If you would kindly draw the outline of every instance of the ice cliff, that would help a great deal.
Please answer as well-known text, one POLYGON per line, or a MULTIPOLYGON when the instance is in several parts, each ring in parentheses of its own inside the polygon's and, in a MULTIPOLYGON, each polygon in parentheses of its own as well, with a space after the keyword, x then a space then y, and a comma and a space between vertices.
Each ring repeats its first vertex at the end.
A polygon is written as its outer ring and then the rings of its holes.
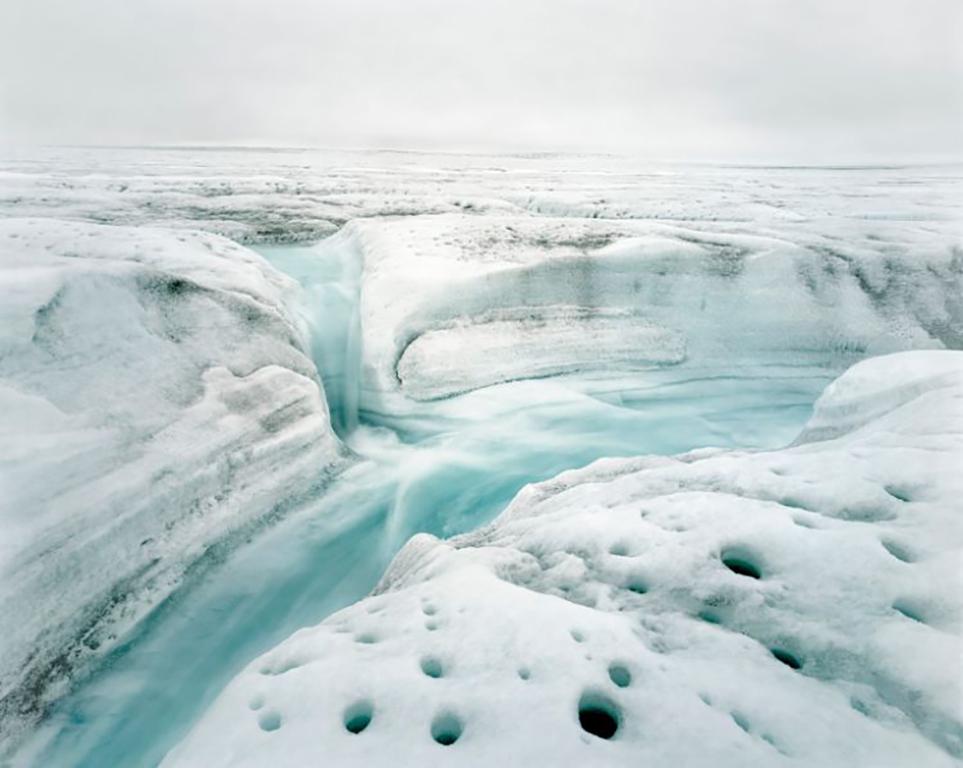
POLYGON ((822 366, 837 372, 863 357, 906 349, 958 347, 963 334, 963 252, 923 233, 904 230, 899 248, 853 230, 844 245, 820 234, 782 231, 751 235, 722 227, 697 229, 668 223, 543 217, 443 215, 352 221, 324 247, 341 248, 363 264, 360 309, 363 356, 361 407, 374 412, 401 413, 417 402, 436 400, 502 382, 572 373, 603 378, 654 367, 679 367, 692 376, 765 361, 767 366, 822 366))
POLYGON ((0 220, 0 419, 0 720, 8 734, 37 717, 93 655, 106 653, 122 634, 187 576, 219 558, 231 545, 320 486, 343 452, 330 428, 324 396, 296 321, 284 306, 293 284, 249 251, 218 236, 60 222, 48 219, 0 220))

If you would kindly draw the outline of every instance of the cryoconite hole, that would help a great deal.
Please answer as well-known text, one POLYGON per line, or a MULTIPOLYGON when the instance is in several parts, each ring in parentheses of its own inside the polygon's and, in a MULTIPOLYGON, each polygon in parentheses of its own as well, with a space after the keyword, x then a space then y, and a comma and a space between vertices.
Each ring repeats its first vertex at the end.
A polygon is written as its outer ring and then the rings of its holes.
POLYGON ((888 495, 897 500, 904 503, 908 503, 912 501, 911 495, 907 490, 894 486, 885 486, 884 489, 888 495))
POLYGON ((642 579, 635 577, 625 586, 628 590, 636 594, 642 595, 648 593, 648 586, 642 579))
POLYGON ((698 618, 707 623, 718 625, 722 623, 722 619, 720 615, 714 611, 708 610, 702 610, 697 615, 698 618))
POLYGON ((265 702, 265 697, 260 694, 255 694, 249 701, 248 705, 251 710, 255 711, 260 709, 264 706, 265 702))
POLYGON ((597 692, 584 692, 580 698, 578 709, 579 722, 584 731, 603 739, 611 739, 617 732, 620 725, 621 715, 619 708, 611 699, 597 692))
POLYGON ((271 710, 261 714, 258 719, 258 723, 261 729, 266 732, 272 732, 278 730, 281 726, 281 716, 277 711, 271 710))
POLYGON ((760 579, 762 574, 761 569, 756 562, 754 557, 749 553, 741 549, 734 549, 723 552, 721 558, 722 562, 729 570, 738 575, 749 577, 755 579, 760 579))
POLYGON ((924 624, 926 623, 923 617, 923 611, 909 600, 901 599, 894 602, 893 607, 895 610, 907 618, 913 621, 924 624))
POLYGON ((373 706, 370 701, 363 700, 353 704, 345 710, 343 721, 346 729, 353 734, 358 734, 365 730, 371 722, 373 715, 373 706))
POLYGON ((421 659, 420 665, 422 670, 425 675, 434 678, 441 678, 443 675, 443 668, 441 662, 437 658, 431 657, 425 657, 421 659))
POLYGON ((797 670, 802 667, 802 662, 793 654, 783 649, 777 648, 772 648, 771 651, 772 655, 779 661, 792 669, 797 670))
POLYGON ((623 688, 628 687, 631 683, 631 674, 627 667, 623 665, 614 663, 609 666, 608 673, 612 682, 619 687, 623 688))
POLYGON ((437 715, 432 722, 431 727, 431 735, 435 742, 444 746, 448 746, 453 744, 460 738, 463 728, 461 721, 453 712, 442 712, 437 715))
POLYGON ((751 729, 748 719, 741 713, 737 711, 733 711, 731 714, 732 719, 740 729, 747 733, 750 733, 751 729))
POLYGON ((911 563, 915 561, 915 558, 907 548, 898 542, 891 540, 882 540, 881 543, 888 553, 898 560, 905 563, 911 563))

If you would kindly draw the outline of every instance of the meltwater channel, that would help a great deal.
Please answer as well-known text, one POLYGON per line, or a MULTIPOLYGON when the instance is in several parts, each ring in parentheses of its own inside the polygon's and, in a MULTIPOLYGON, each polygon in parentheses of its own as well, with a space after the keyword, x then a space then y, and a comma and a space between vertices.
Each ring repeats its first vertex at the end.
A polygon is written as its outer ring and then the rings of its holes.
POLYGON ((412 422, 392 423, 358 409, 358 383, 362 350, 358 314, 360 263, 329 243, 312 246, 263 247, 262 255, 301 284, 301 310, 338 434, 361 457, 314 501, 261 534, 157 608, 128 639, 54 709, 16 764, 56 767, 155 766, 184 735, 227 682, 247 664, 299 628, 316 623, 371 591, 392 557, 411 535, 422 530, 442 537, 468 531, 491 520, 522 486, 603 457, 650 453, 671 454, 705 446, 759 448, 786 445, 797 435, 819 393, 838 370, 763 360, 752 366, 706 372, 667 369, 593 380, 571 378, 507 384, 448 400, 437 410, 427 407, 412 422))

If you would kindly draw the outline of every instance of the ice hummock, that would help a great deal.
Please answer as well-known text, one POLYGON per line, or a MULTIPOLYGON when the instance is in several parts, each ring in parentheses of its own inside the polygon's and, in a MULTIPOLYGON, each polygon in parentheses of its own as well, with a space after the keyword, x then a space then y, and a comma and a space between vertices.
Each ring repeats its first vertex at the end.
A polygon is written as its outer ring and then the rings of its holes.
POLYGON ((958 512, 963 454, 963 352, 898 353, 857 364, 829 387, 815 409, 808 438, 787 449, 756 453, 704 449, 671 458, 606 459, 525 489, 491 525, 448 541, 418 535, 400 552, 372 596, 295 635, 251 664, 227 689, 163 766, 428 765, 623 765, 639 763, 720 766, 953 766, 963 754, 960 697, 961 596, 958 581, 963 531, 958 512))

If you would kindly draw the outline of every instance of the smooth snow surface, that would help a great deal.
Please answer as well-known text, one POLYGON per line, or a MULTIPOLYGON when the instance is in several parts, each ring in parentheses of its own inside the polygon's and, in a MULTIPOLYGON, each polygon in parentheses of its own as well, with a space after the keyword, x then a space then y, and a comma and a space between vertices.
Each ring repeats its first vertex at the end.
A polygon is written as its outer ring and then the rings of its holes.
POLYGON ((298 330, 298 320, 285 309, 286 296, 297 287, 253 253, 219 237, 30 219, 0 221, 0 443, 0 525, 0 717, 8 733, 43 710, 47 702, 63 691, 88 658, 109 647, 150 608, 221 549, 315 492, 343 452, 330 428, 324 396, 298 330))
POLYGON ((963 752, 960 700, 961 605, 959 500, 963 491, 963 353, 933 352, 891 355, 858 364, 827 389, 813 415, 814 431, 837 423, 836 437, 761 454, 706 449, 670 458, 607 459, 526 488, 489 527, 445 541, 419 534, 398 555, 372 595, 313 628, 302 630, 246 668, 163 766, 446 765, 621 766, 635 764, 729 766, 953 766, 963 752))

